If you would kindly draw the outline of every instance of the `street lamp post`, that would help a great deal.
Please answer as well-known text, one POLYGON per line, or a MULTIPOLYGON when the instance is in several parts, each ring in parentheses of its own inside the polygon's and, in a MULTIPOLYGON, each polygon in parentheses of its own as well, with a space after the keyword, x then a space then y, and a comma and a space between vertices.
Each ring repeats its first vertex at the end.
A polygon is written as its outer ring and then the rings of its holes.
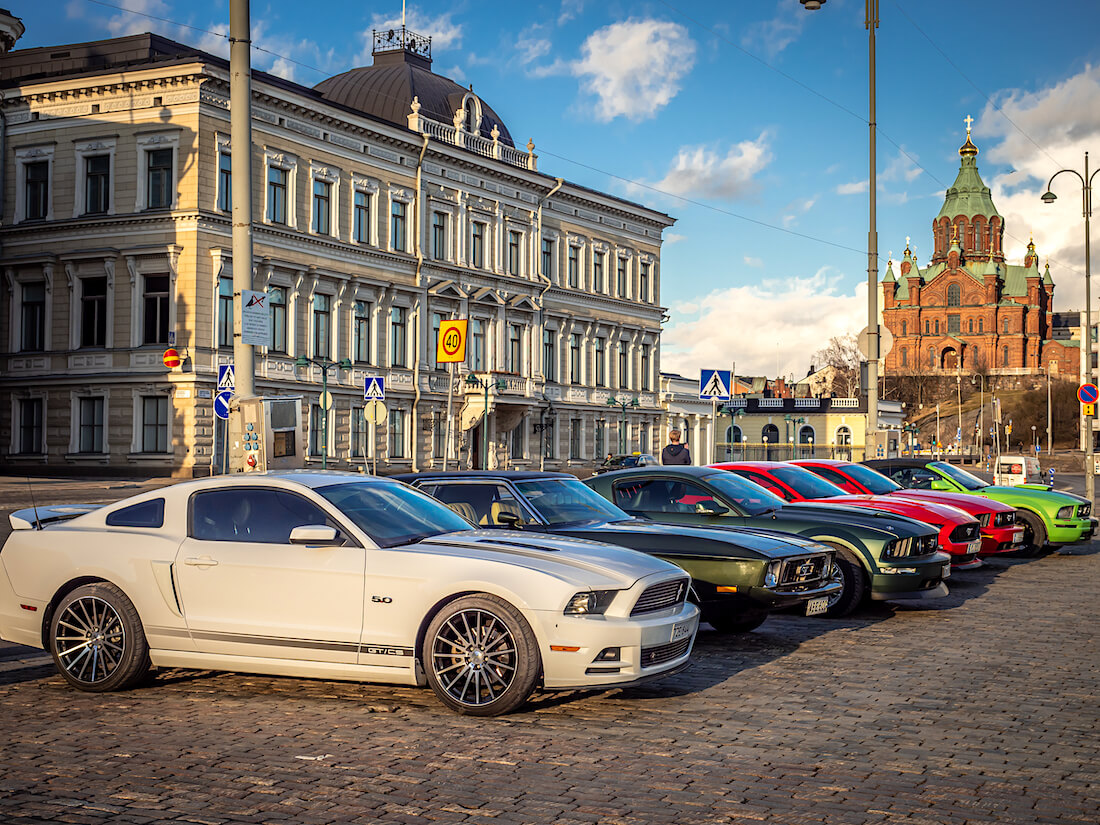
MULTIPOLYGON (((876 30, 879 24, 879 0, 865 0, 865 27, 868 31, 869 59, 869 197, 868 264, 867 388, 867 444, 871 444, 878 431, 878 369, 879 347, 877 258, 877 218, 876 131, 877 127, 876 100, 876 30)), ((828 0, 799 0, 807 10, 818 10, 828 0)))
POLYGON ((322 469, 327 469, 328 431, 328 411, 331 407, 331 400, 327 390, 328 374, 331 369, 349 370, 353 368, 352 362, 347 358, 337 361, 322 357, 318 358, 312 358, 302 355, 297 358, 295 363, 297 367, 307 368, 311 365, 319 367, 322 372, 322 391, 321 396, 322 420, 321 439, 322 469), (325 407, 326 402, 329 406, 325 407))
POLYGON ((483 454, 482 461, 484 465, 482 469, 489 469, 489 442, 488 425, 489 393, 490 387, 499 390, 505 389, 507 385, 503 379, 493 380, 490 373, 486 373, 486 377, 482 380, 472 373, 466 376, 465 383, 469 386, 480 388, 484 390, 484 402, 482 428, 483 432, 483 454))
MULTIPOLYGON (((1092 334, 1090 278, 1090 228, 1092 181, 1097 172, 1089 173, 1088 151, 1084 154, 1084 175, 1072 169, 1062 169, 1055 173, 1048 182, 1047 191, 1040 197, 1043 202, 1049 204, 1057 199, 1051 188, 1053 181, 1060 174, 1068 172, 1077 176, 1082 184, 1082 210, 1084 221, 1085 282, 1085 333, 1083 337, 1085 372, 1082 383, 1090 383, 1093 377, 1092 358, 1092 334)), ((1086 498, 1092 503, 1095 499, 1095 485, 1093 453, 1093 413, 1084 416, 1085 440, 1085 468, 1086 498)))
POLYGON ((621 409, 620 440, 620 454, 627 454, 626 429, 626 412, 628 408, 638 408, 640 405, 637 395, 629 401, 624 399, 620 401, 613 395, 608 398, 607 405, 610 407, 617 407, 621 409))

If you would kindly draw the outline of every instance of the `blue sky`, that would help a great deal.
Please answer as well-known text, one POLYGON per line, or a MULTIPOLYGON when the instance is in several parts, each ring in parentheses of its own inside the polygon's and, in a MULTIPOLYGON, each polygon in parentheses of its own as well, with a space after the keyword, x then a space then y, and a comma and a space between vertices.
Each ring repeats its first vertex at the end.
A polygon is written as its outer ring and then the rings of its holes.
MULTIPOLYGON (((548 0, 524 4, 422 0, 408 5, 408 27, 433 36, 434 70, 473 88, 500 113, 518 144, 534 139, 542 171, 647 203, 676 217, 663 252, 662 301, 669 309, 662 354, 662 368, 686 373, 736 362, 738 373, 802 374, 829 336, 859 331, 866 323, 867 143, 868 59, 863 0, 829 0, 820 11, 806 12, 797 0, 657 1, 548 0)), ((1081 170, 1086 149, 1100 165, 1100 6, 1094 0, 882 0, 878 40, 878 146, 880 271, 891 251, 899 258, 908 235, 922 265, 931 251, 931 222, 955 176, 967 115, 973 116, 980 169, 1006 222, 1009 261, 1020 264, 1030 232, 1054 276, 1058 310, 1083 306, 1084 255, 1079 183, 1064 174, 1054 186, 1060 200, 1048 207, 1038 200, 1050 175, 1062 167, 1081 170)), ((253 2, 254 65, 309 85, 353 66, 370 64, 369 31, 400 20, 401 4, 319 0, 309 3, 253 2)), ((150 30, 226 55, 227 0, 64 0, 11 8, 28 26, 20 47, 75 42, 150 30), (173 22, 124 13, 117 5, 173 22)))

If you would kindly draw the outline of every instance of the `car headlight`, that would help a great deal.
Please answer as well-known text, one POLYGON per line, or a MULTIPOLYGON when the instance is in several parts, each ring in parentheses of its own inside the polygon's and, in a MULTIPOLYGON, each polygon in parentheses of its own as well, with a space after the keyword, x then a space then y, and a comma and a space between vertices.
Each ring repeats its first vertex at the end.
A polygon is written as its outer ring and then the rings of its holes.
POLYGON ((887 544, 883 552, 882 557, 888 559, 899 558, 909 556, 912 552, 913 543, 918 540, 911 538, 900 538, 892 541, 887 544))
POLYGON ((778 585, 780 572, 782 565, 782 561, 773 561, 768 564, 764 578, 764 585, 767 587, 774 587, 778 585))
POLYGON ((1057 518, 1062 519, 1068 519, 1073 517, 1074 505, 1068 505, 1060 508, 1057 512, 1057 518))
POLYGON ((603 590, 601 591, 586 591, 577 593, 570 599, 565 608, 564 613, 568 615, 602 615, 610 605, 618 591, 612 590, 603 590))

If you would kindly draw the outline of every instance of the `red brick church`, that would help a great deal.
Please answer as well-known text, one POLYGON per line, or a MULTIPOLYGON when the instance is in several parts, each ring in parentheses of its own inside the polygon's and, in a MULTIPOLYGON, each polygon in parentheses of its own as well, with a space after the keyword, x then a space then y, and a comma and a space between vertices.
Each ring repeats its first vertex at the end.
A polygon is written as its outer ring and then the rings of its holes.
POLYGON ((1049 365, 1053 374, 1076 375, 1079 367, 1080 341, 1052 340, 1052 304, 1054 284, 1047 264, 1041 272, 1034 242, 1029 242, 1022 266, 1006 263, 1003 248, 1004 224, 977 169, 978 148, 972 143, 968 124, 966 141, 959 151, 961 158, 959 173, 933 223, 934 252, 928 265, 921 270, 909 247, 908 238, 897 278, 891 261, 883 278, 883 322, 895 339, 883 362, 886 374, 988 370, 993 375, 1041 374, 1049 365))

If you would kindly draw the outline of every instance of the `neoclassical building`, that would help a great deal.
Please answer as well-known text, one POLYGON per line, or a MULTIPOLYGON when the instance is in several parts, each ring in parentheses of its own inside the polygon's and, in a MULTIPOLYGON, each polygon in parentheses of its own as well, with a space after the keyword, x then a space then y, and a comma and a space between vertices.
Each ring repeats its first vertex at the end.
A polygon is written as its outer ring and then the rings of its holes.
POLYGON ((923 372, 928 373, 983 370, 995 375, 1040 374, 1049 367, 1055 374, 1076 375, 1080 355, 1073 342, 1053 340, 1051 320, 1054 283, 1047 264, 1042 271, 1034 243, 1030 242, 1022 265, 1007 264, 1003 249, 1004 223, 977 168, 978 148, 972 143, 968 126, 966 141, 959 151, 961 159, 959 172, 932 224, 934 249, 929 265, 921 269, 907 242, 898 277, 891 262, 882 280, 882 319, 895 341, 883 360, 886 374, 923 372))
MULTIPOLYGON (((620 414, 608 400, 628 401, 626 440, 631 449, 651 450, 657 432, 662 232, 674 221, 661 212, 539 172, 533 142, 517 147, 499 114, 475 93, 431 71, 431 41, 403 29, 375 35, 374 65, 345 72, 310 88, 256 71, 253 79, 254 286, 270 296, 272 344, 256 352, 258 393, 303 396, 311 462, 326 452, 329 467, 360 468, 376 457, 387 472, 439 466, 446 455, 465 466, 588 467, 618 442, 620 414), (434 360, 439 324, 449 318, 469 318, 468 357, 454 378, 434 360), (362 410, 365 377, 385 376, 387 416, 372 443, 362 410), (295 364, 300 355, 318 361, 351 359, 352 368, 327 370, 332 409, 321 410, 322 369, 295 364), (469 372, 493 380, 486 414, 483 390, 464 381, 469 372), (455 392, 453 444, 446 443, 448 388, 455 392), (483 425, 488 427, 489 455, 483 455, 483 425)), ((96 42, 17 50, 0 58, 4 154, 0 240, 0 452, 7 470, 203 474, 220 469, 225 435, 212 410, 218 365, 231 362, 233 317, 228 62, 183 44, 148 34, 96 42), (184 356, 180 368, 167 369, 161 359, 170 344, 184 356)))

